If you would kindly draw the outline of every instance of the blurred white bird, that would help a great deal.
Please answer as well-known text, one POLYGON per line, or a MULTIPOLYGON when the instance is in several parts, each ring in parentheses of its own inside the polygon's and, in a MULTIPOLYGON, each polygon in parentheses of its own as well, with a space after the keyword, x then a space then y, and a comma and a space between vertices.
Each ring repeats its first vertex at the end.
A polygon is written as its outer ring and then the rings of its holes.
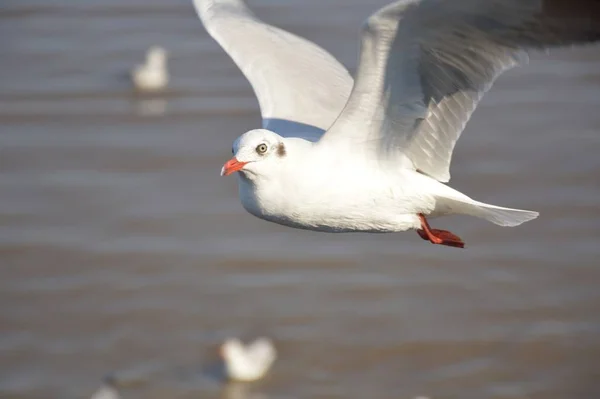
POLYGON ((96 391, 91 397, 90 399, 120 399, 121 397, 115 386, 114 381, 111 377, 107 377, 104 382, 103 386, 96 391))
POLYGON ((263 22, 250 11, 243 0, 194 0, 197 12, 207 30, 231 57, 252 85, 258 99, 263 119, 262 129, 251 130, 238 138, 233 145, 233 158, 222 167, 222 176, 238 172, 240 199, 245 209, 257 217, 291 227, 330 232, 394 232, 416 229, 421 238, 432 243, 463 248, 465 243, 450 231, 430 228, 427 218, 456 214, 475 216, 501 226, 517 226, 538 216, 537 212, 506 208, 479 202, 444 184, 450 180, 450 162, 455 145, 479 101, 503 72, 527 61, 529 51, 600 41, 599 1, 593 0, 400 0, 382 8, 367 19, 362 28, 360 57, 355 81, 336 59, 314 43, 263 22))
POLYGON ((167 87, 169 80, 169 74, 167 64, 167 53, 164 48, 157 46, 153 46, 147 51, 145 63, 136 66, 131 73, 131 78, 136 89, 142 92, 154 92, 162 90, 167 87))
POLYGON ((252 381, 260 379, 268 372, 276 358, 276 351, 272 342, 267 338, 259 338, 245 346, 239 339, 232 338, 225 341, 221 346, 221 355, 224 361, 226 374, 230 379, 240 381, 252 381))

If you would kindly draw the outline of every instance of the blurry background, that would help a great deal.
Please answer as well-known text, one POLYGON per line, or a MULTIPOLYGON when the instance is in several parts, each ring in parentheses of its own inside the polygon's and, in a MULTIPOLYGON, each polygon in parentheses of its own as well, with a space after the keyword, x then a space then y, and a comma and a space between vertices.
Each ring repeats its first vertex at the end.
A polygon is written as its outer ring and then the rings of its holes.
MULTIPOLYGON (((541 218, 516 228, 503 228, 469 217, 437 219, 433 225, 455 232, 468 243, 465 250, 429 245, 414 232, 382 235, 354 234, 335 235, 296 230, 264 222, 244 212, 238 200, 236 178, 219 178, 219 170, 230 155, 231 142, 240 134, 259 125, 259 108, 249 85, 230 59, 205 32, 188 0, 3 0, 0 11, 0 396, 14 398, 88 398, 109 370, 127 382, 125 398, 190 398, 247 397, 227 391, 204 370, 217 359, 216 347, 226 336, 273 336, 281 355, 268 379, 250 388, 271 398, 408 398, 422 393, 437 398, 591 398, 600 396, 600 289, 600 49, 596 47, 533 57, 531 64, 503 75, 476 111, 455 151, 451 185, 484 202, 541 211, 541 218), (140 96, 133 93, 127 74, 151 45, 163 45, 170 55, 171 86, 165 95, 140 96)), ((249 3, 261 18, 322 44, 354 72, 360 22, 387 0, 256 0, 249 3)))

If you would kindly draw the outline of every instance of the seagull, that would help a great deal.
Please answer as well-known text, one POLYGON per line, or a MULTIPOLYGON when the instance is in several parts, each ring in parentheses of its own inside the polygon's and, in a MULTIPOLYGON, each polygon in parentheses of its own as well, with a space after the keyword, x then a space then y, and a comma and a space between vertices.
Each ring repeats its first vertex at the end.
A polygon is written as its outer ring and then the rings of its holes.
POLYGON ((209 34, 229 55, 252 85, 260 106, 263 126, 244 133, 234 141, 231 159, 223 165, 221 176, 238 172, 239 194, 243 206, 249 213, 268 221, 296 228, 328 232, 397 232, 415 229, 421 238, 434 244, 464 248, 464 240, 449 231, 431 228, 428 219, 455 214, 475 216, 501 226, 516 226, 539 216, 537 212, 496 206, 477 201, 445 184, 450 180, 449 168, 454 147, 469 118, 484 94, 502 72, 527 62, 530 51, 600 42, 599 6, 592 0, 413 0, 396 1, 380 9, 366 19, 361 30, 358 68, 354 80, 345 67, 326 51, 310 41, 263 22, 252 13, 243 0, 194 0, 196 11, 209 34))
POLYGON ((167 66, 167 53, 164 48, 157 46, 151 46, 146 53, 146 59, 144 64, 137 65, 131 72, 131 79, 136 89, 142 92, 156 92, 164 89, 168 85, 169 77, 167 66))
POLYGON ((221 346, 221 355, 225 364, 225 369, 229 378, 233 380, 250 382, 262 378, 269 370, 276 358, 276 352, 273 344, 269 339, 262 337, 245 346, 239 339, 233 338, 227 339, 221 346))
POLYGON ((109 376, 104 379, 104 383, 101 388, 98 389, 91 397, 91 399, 120 399, 121 397, 116 387, 116 384, 113 376, 109 376))

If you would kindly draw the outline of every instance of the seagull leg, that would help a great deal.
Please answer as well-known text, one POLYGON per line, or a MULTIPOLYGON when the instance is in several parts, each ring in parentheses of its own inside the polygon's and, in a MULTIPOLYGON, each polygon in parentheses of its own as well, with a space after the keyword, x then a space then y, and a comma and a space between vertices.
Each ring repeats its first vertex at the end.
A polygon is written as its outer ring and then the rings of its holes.
POLYGON ((461 248, 464 248, 464 243, 459 237, 448 231, 444 230, 435 229, 431 229, 428 223, 423 214, 418 214, 421 224, 422 229, 417 229, 417 232, 422 239, 429 241, 434 244, 438 244, 443 245, 461 248))

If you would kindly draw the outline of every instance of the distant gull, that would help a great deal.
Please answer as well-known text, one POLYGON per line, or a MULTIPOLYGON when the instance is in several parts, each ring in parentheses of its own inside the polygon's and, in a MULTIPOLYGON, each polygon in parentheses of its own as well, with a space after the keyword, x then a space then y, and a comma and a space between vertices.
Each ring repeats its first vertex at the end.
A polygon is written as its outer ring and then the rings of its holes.
POLYGON ((116 388, 116 385, 113 377, 109 376, 104 379, 104 383, 102 387, 97 390, 91 397, 90 399, 121 399, 120 395, 116 388))
POLYGON ((147 51, 145 63, 136 66, 131 73, 131 78, 136 89, 142 92, 155 92, 163 90, 167 87, 169 80, 169 74, 167 66, 167 53, 164 48, 157 46, 153 46, 147 51))
MULTIPOLYGON (((359 63, 354 82, 347 69, 330 54, 312 42, 263 22, 254 15, 242 0, 194 0, 196 10, 206 29, 230 56, 250 82, 258 99, 262 115, 262 129, 251 130, 234 141, 233 156, 222 168, 222 176, 238 172, 240 199, 245 209, 257 217, 290 227, 329 232, 396 232, 415 229, 421 238, 432 243, 463 248, 463 240, 449 231, 430 228, 428 219, 446 215, 461 214, 479 217, 500 226, 516 226, 538 217, 538 212, 506 208, 477 201, 447 185, 452 152, 459 137, 481 98, 503 72, 527 61, 529 51, 600 41, 599 2, 587 0, 408 0, 396 1, 380 9, 367 19, 362 28, 359 63)), ((341 13, 344 5, 340 5, 331 12, 341 13)))
POLYGON ((227 339, 221 346, 221 355, 224 361, 226 374, 231 380, 240 381, 252 381, 260 379, 268 372, 276 358, 276 351, 272 342, 267 338, 257 338, 254 342, 244 345, 239 339, 233 338, 227 339))

